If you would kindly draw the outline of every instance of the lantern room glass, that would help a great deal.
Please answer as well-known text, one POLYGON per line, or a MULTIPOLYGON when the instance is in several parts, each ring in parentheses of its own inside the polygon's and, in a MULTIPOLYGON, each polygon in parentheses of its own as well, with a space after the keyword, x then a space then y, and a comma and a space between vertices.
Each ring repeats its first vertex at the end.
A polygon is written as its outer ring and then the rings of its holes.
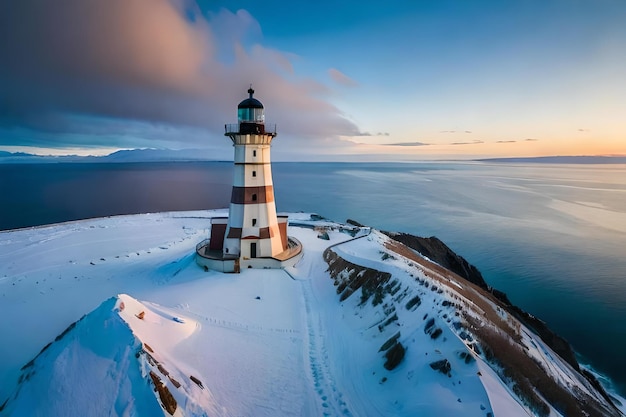
POLYGON ((253 123, 264 123, 264 108, 238 108, 238 122, 240 123, 244 122, 253 123))

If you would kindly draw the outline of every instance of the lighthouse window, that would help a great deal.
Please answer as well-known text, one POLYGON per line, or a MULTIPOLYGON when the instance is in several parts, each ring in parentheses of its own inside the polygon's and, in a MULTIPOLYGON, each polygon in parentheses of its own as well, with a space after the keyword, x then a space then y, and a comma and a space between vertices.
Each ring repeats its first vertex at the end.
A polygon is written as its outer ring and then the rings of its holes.
POLYGON ((252 171, 252 177, 256 177, 256 171, 252 171))
POLYGON ((256 226, 257 220, 258 219, 252 219, 252 226, 256 226))
POLYGON ((238 116, 239 122, 248 122, 253 120, 252 117, 252 109, 246 108, 239 108, 238 111, 238 116))
POLYGON ((257 194, 255 193, 256 194, 252 194, 252 201, 257 201, 257 194))
POLYGON ((253 157, 256 157, 256 150, 253 150, 253 157))
POLYGON ((264 109, 260 108, 254 108, 256 109, 251 109, 252 111, 252 116, 254 121, 259 123, 263 123, 264 121, 264 109))
POLYGON ((241 124, 241 122, 249 122, 264 123, 264 109, 260 108, 238 108, 238 120, 241 124))

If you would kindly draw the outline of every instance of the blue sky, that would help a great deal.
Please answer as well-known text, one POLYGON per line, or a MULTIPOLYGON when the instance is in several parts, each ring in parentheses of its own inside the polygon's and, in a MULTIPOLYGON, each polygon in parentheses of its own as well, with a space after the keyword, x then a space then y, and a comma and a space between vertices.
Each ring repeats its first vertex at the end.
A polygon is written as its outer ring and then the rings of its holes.
POLYGON ((267 121, 278 125, 279 133, 273 148, 278 159, 412 159, 595 154, 626 154, 626 11, 626 3, 619 1, 473 1, 312 2, 252 1, 119 0, 5 1, 0 1, 0 58, 5 65, 0 66, 0 150, 21 150, 42 153, 106 153, 114 150, 139 147, 204 149, 208 156, 223 158, 233 152, 223 134, 223 124, 235 122, 236 107, 251 82, 265 106, 267 121))

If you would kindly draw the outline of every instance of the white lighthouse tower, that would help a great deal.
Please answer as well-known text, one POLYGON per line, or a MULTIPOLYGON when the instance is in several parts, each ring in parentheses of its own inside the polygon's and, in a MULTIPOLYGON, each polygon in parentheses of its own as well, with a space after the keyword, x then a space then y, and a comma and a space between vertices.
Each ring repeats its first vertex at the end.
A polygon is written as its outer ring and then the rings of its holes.
POLYGON ((221 270, 227 272, 237 272, 243 267, 279 268, 297 262, 303 246, 295 239, 287 236, 287 216, 277 215, 274 197, 270 156, 270 143, 276 135, 276 127, 265 125, 264 107, 261 102, 253 97, 254 91, 251 87, 248 91, 249 96, 238 105, 238 124, 225 125, 225 135, 231 138, 234 148, 234 177, 228 218, 212 218, 210 239, 199 244, 197 248, 197 262, 207 268, 221 270))
POLYGON ((270 147, 272 139, 276 136, 276 128, 266 129, 265 123, 264 108, 261 102, 253 97, 254 91, 251 87, 248 91, 249 97, 238 104, 238 125, 227 125, 225 135, 230 137, 234 146, 234 177, 228 221, 223 248, 224 255, 237 254, 245 258, 270 257, 277 255, 285 250, 287 246, 286 236, 281 236, 274 198, 270 156, 270 147))

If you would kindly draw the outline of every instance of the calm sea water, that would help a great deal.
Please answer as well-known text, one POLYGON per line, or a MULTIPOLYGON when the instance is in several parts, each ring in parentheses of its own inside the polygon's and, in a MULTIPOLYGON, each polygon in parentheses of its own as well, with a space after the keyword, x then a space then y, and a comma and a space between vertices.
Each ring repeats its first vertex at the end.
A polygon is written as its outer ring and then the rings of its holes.
MULTIPOLYGON (((626 223, 626 165, 519 165, 429 162, 425 163, 274 163, 273 168, 277 206, 280 211, 312 211, 339 221, 350 218, 380 229, 401 231, 426 236, 436 235, 480 269, 489 284, 506 292, 514 303, 544 320, 555 330, 570 341, 584 361, 611 378, 620 393, 626 394, 626 223)), ((106 215, 228 207, 233 170, 230 162, 190 163, 0 165, 0 230, 106 215)))

